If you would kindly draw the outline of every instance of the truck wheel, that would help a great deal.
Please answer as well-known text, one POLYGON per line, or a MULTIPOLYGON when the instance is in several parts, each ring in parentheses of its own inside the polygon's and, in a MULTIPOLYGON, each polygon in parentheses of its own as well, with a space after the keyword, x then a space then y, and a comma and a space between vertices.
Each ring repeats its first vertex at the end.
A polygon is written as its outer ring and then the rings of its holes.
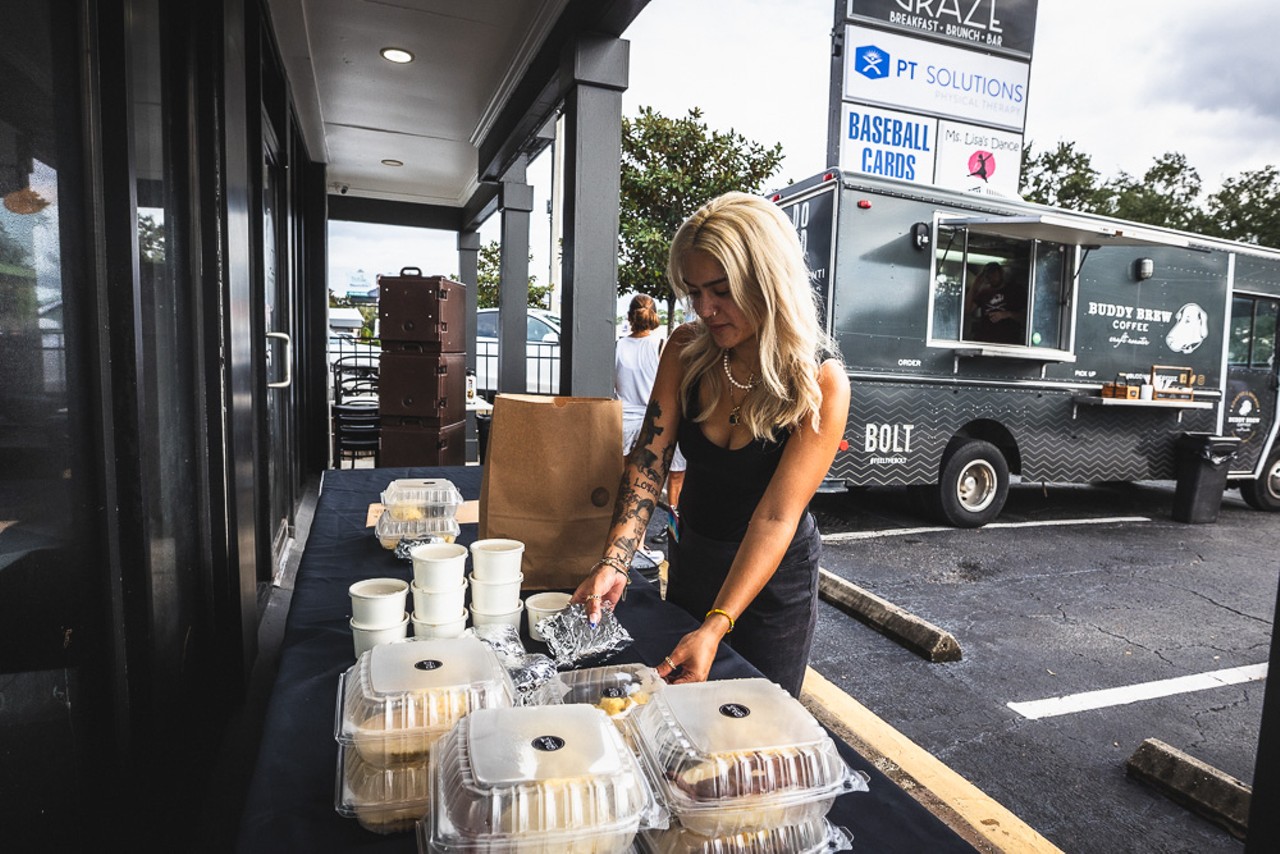
POLYGON ((1273 512, 1280 511, 1280 448, 1270 455, 1261 478, 1242 481, 1239 486, 1242 497, 1249 506, 1256 510, 1273 512))
POLYGON ((992 521, 999 515, 1007 498, 1009 479, 1008 466, 1001 452, 993 444, 980 440, 970 440, 959 446, 944 462, 938 484, 938 509, 942 520, 956 527, 967 528, 980 527, 992 521))

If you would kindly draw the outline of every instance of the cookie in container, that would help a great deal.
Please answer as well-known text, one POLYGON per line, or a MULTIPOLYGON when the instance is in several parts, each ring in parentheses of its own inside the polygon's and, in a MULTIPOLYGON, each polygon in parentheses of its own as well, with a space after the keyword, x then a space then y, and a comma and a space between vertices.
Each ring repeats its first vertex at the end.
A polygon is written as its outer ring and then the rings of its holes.
POLYGON ((438 742, 431 755, 431 806, 419 825, 419 851, 434 854, 610 854, 629 850, 639 830, 666 826, 667 815, 655 798, 636 758, 623 743, 621 735, 602 711, 585 705, 531 706, 476 711, 464 718, 438 742))
POLYGON ((628 717, 627 731, 670 814, 686 829, 703 836, 715 837, 798 824, 825 816, 838 795, 867 788, 865 779, 847 766, 831 737, 802 705, 778 685, 762 677, 670 685, 628 717))
POLYGON ((334 738, 342 745, 353 747, 364 762, 380 767, 425 760, 434 743, 462 717, 478 709, 512 706, 515 693, 509 674, 489 645, 475 637, 399 641, 373 647, 340 677, 334 738))

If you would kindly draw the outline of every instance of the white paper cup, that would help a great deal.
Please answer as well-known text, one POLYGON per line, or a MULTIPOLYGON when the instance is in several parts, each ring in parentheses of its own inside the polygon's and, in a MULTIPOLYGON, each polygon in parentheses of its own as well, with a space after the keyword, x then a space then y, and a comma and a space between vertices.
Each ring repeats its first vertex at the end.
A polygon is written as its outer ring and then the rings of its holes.
POLYGON ((463 577, 452 590, 422 590, 416 583, 410 586, 414 605, 414 617, 426 622, 441 622, 449 620, 465 610, 466 601, 467 581, 463 577))
POLYGON ((428 621, 420 619, 419 614, 412 615, 413 633, 414 637, 419 639, 452 638, 461 636, 466 627, 468 614, 466 608, 460 607, 455 615, 443 621, 428 621))
POLYGON ((472 606, 470 613, 472 624, 476 626, 503 624, 510 625, 519 630, 524 603, 517 599, 517 608, 505 613, 486 613, 478 611, 472 606))
POLYGON ((536 626, 539 621, 554 615, 567 608, 571 599, 571 594, 562 592, 542 592, 530 596, 524 601, 529 635, 534 641, 545 641, 543 637, 537 630, 536 626))
POLYGON ((393 578, 368 578, 352 584, 349 589, 352 608, 352 623, 366 629, 380 629, 397 625, 406 613, 406 595, 409 589, 408 582, 393 578))
POLYGON ((520 591, 523 575, 519 574, 510 580, 495 582, 489 582, 476 577, 474 573, 470 576, 471 604, 476 610, 490 614, 508 613, 520 603, 520 591))
POLYGON ((472 574, 474 578, 490 582, 507 581, 521 575, 522 559, 525 546, 523 542, 512 539, 479 539, 471 545, 472 565, 472 574))
POLYGON ((425 591, 451 590, 464 580, 465 564, 468 551, 465 546, 455 543, 427 543, 413 547, 409 553, 412 560, 415 585, 425 591))
POLYGON ((400 621, 396 624, 379 628, 369 628, 359 625, 353 619, 350 624, 353 636, 355 654, 357 658, 365 652, 377 645, 407 638, 409 619, 409 614, 403 611, 400 621))

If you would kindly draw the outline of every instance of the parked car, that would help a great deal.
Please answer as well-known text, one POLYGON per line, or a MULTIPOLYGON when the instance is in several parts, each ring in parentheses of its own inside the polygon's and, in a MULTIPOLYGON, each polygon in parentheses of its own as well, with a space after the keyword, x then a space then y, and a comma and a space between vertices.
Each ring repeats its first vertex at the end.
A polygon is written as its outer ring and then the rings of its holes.
MULTIPOLYGON (((526 350, 527 391, 531 393, 557 394, 560 390, 560 338, 561 326, 559 316, 543 309, 528 308, 527 315, 526 350)), ((499 309, 480 309, 477 314, 476 367, 476 389, 479 394, 491 401, 497 392, 499 309)))

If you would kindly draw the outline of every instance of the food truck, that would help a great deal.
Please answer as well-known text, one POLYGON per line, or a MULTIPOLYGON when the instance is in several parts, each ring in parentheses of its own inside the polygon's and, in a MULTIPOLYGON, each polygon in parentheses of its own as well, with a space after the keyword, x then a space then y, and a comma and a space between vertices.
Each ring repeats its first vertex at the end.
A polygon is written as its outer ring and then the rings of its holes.
POLYGON ((1118 482, 1177 478, 1180 449, 1221 439, 1235 450, 1229 463, 1217 463, 1250 506, 1260 510, 1280 510, 1280 456, 1276 444, 1277 373, 1274 356, 1280 300, 1280 251, 1028 203, 1020 199, 967 193, 831 169, 772 194, 799 231, 828 331, 840 348, 852 385, 849 424, 827 481, 838 486, 908 486, 941 521, 960 527, 979 527, 999 516, 1012 474, 1027 482, 1118 482))

